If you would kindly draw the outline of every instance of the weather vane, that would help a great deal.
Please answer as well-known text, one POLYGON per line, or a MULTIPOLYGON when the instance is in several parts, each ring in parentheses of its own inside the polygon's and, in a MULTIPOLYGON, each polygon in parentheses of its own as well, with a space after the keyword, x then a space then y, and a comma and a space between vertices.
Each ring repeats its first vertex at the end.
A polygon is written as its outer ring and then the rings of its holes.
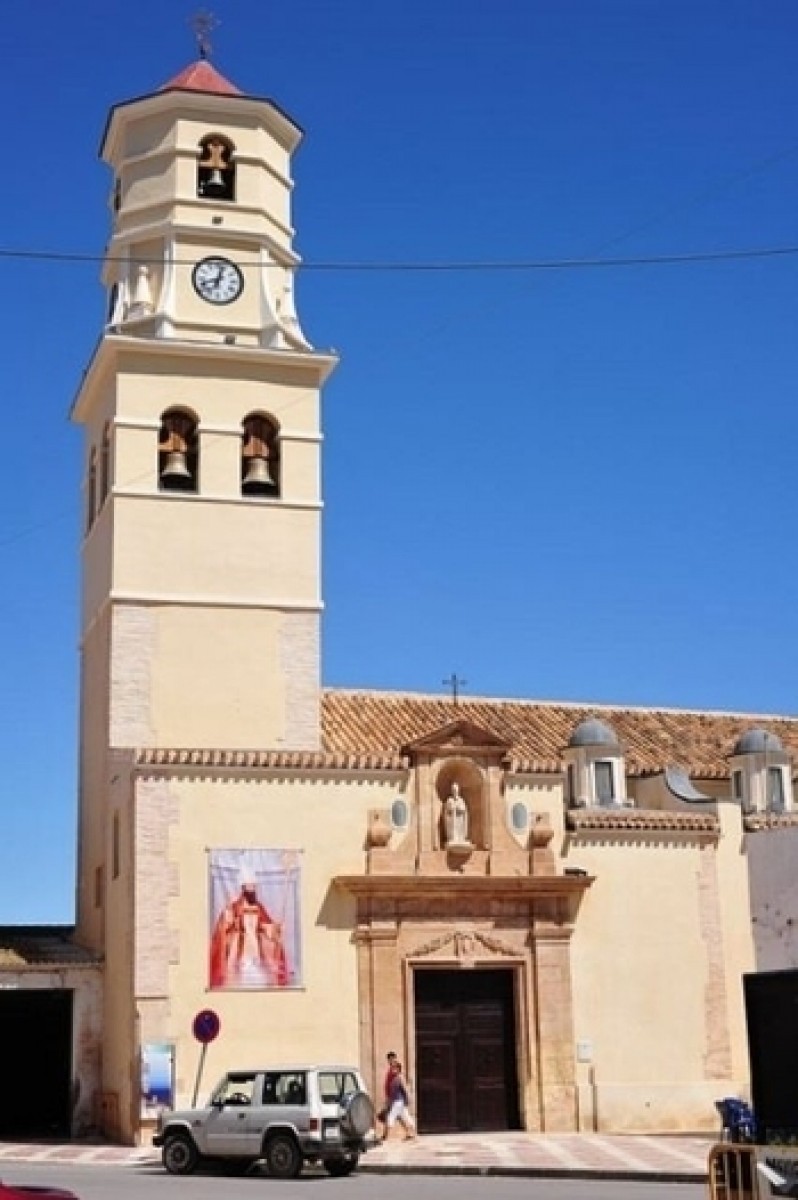
POLYGON ((210 36, 214 29, 218 27, 220 23, 213 13, 202 8, 190 18, 189 22, 195 34, 201 59, 209 59, 212 48, 210 36))
POLYGON ((450 677, 442 681, 444 685, 450 688, 452 692, 453 705, 457 706, 461 690, 466 684, 468 680, 458 677, 456 673, 452 673, 450 677))

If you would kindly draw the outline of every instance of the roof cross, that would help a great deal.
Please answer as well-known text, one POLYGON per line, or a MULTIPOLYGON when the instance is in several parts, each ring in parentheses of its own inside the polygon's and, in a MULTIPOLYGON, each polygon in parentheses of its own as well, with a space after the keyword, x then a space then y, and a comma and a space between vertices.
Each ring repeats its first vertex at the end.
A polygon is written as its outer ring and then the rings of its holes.
POLYGON ((453 702, 457 707, 461 690, 467 683, 467 680, 457 676, 454 672, 450 676, 442 681, 443 685, 451 689, 453 702))
POLYGON ((189 22, 194 32, 198 46, 200 58, 204 60, 209 58, 212 50, 210 36, 214 29, 218 27, 220 23, 213 13, 205 9, 201 9, 190 18, 189 22))

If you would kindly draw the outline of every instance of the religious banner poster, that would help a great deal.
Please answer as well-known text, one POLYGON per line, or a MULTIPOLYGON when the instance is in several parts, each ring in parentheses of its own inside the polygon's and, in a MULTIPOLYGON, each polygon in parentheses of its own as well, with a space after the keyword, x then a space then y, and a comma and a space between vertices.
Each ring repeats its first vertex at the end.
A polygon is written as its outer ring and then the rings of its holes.
POLYGON ((163 1112, 174 1107, 174 1045, 167 1043, 146 1043, 141 1048, 141 1072, 140 1089, 141 1105, 140 1114, 142 1119, 153 1119, 163 1112))
POLYGON ((209 979, 211 989, 266 989, 302 986, 302 975, 299 902, 300 852, 274 849, 225 849, 209 851, 210 905, 209 979))

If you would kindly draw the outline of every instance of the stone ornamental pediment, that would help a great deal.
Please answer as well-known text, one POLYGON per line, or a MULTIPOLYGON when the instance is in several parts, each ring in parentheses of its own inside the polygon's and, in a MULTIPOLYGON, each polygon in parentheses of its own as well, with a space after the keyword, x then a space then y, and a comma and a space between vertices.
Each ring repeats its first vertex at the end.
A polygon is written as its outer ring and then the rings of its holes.
POLYGON ((492 732, 466 719, 458 719, 406 745, 402 752, 412 758, 421 755, 441 755, 457 753, 478 754, 501 760, 510 753, 511 743, 492 732))
POLYGON ((489 957, 521 957, 524 952, 523 948, 514 946, 495 937, 476 931, 453 931, 434 938, 409 952, 408 958, 412 959, 439 955, 448 958, 455 957, 461 960, 468 960, 489 957), (441 955, 441 951, 448 951, 447 955, 441 955))

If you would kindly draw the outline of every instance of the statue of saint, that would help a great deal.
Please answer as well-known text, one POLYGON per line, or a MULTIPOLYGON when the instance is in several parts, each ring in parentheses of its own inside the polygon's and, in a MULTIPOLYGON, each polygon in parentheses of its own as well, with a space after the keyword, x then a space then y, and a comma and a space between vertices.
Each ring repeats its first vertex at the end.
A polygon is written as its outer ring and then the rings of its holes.
POLYGON ((448 846, 469 845, 468 830, 468 808, 464 798, 460 793, 459 786, 455 781, 452 785, 451 793, 444 804, 444 829, 447 848, 448 846))

